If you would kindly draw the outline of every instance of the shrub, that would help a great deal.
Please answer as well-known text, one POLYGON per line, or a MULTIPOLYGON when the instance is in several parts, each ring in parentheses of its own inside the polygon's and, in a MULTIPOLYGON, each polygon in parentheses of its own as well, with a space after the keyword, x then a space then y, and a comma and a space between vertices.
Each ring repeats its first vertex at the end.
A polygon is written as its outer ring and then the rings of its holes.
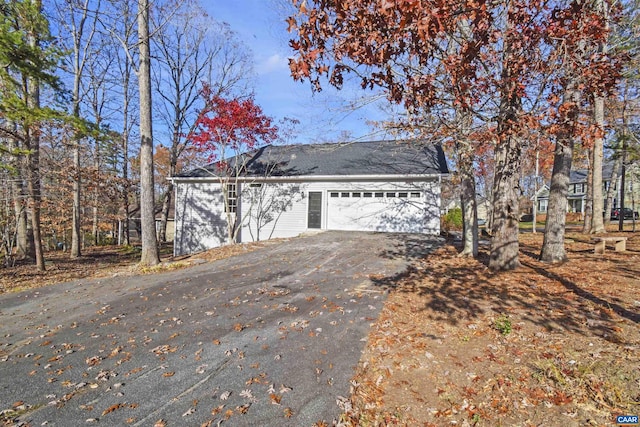
POLYGON ((462 230, 463 220, 462 212, 461 208, 455 208, 448 211, 442 218, 442 228, 444 231, 457 230, 462 230))
POLYGON ((494 328, 498 331, 503 335, 508 335, 512 330, 512 326, 511 322, 507 316, 503 314, 502 313, 494 322, 494 328))

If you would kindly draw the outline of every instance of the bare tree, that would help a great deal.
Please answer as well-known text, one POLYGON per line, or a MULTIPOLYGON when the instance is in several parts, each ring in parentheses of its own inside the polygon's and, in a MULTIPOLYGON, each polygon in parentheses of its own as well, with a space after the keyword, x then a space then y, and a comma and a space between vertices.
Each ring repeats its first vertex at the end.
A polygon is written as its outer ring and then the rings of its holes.
MULTIPOLYGON (((71 76, 73 82, 71 96, 73 118, 79 121, 81 117, 81 104, 86 93, 83 87, 83 80, 86 67, 91 56, 98 54, 92 46, 93 37, 96 33, 97 17, 97 12, 100 8, 100 0, 64 0, 58 2, 58 24, 64 31, 63 36, 59 37, 59 42, 70 52, 65 69, 71 76)), ((71 257, 81 257, 81 212, 82 194, 81 161, 82 141, 85 136, 81 131, 76 130, 73 140, 73 195, 72 220, 71 257)))
POLYGON ((157 265, 160 261, 156 235, 154 205, 153 141, 152 120, 152 100, 151 87, 149 17, 149 0, 138 0, 138 29, 139 67, 138 74, 140 117, 140 207, 142 233, 141 240, 142 244, 141 259, 140 264, 145 265, 157 265))
POLYGON ((121 205, 121 212, 119 218, 119 241, 125 245, 131 245, 130 224, 131 200, 133 191, 130 167, 130 154, 134 129, 137 124, 138 120, 135 116, 137 112, 135 104, 136 98, 136 72, 137 52, 136 48, 137 38, 137 13, 132 2, 125 0, 108 0, 109 10, 103 9, 100 16, 102 21, 101 30, 112 43, 114 64, 110 78, 119 89, 118 98, 114 107, 117 111, 120 136, 120 147, 121 189, 120 193, 121 205))
POLYGON ((112 118, 113 114, 108 109, 108 104, 114 101, 114 94, 117 88, 117 82, 110 80, 109 72, 115 65, 117 55, 113 46, 108 43, 104 38, 100 38, 96 44, 96 54, 92 56, 88 68, 86 105, 91 114, 91 118, 98 131, 93 138, 94 145, 93 152, 93 171, 92 178, 93 182, 92 197, 92 238, 95 245, 100 244, 100 222, 101 208, 107 208, 100 201, 104 187, 102 178, 107 174, 112 174, 116 171, 109 171, 103 170, 106 162, 103 158, 103 152, 112 158, 112 162, 117 162, 120 153, 118 144, 114 144, 113 133, 104 128, 104 122, 112 118))
MULTIPOLYGON (((158 13, 154 14, 157 18, 153 23, 153 43, 156 61, 153 75, 156 95, 160 101, 154 104, 158 119, 168 131, 169 175, 173 177, 177 172, 178 160, 190 142, 186 137, 193 129, 197 115, 197 109, 203 106, 199 93, 202 82, 207 82, 208 86, 214 90, 216 95, 245 94, 252 71, 250 56, 247 50, 226 24, 221 24, 209 17, 196 0, 190 0, 178 4, 170 3, 158 9, 158 13), (172 18, 167 22, 157 21, 170 14, 172 18), (168 8, 170 13, 163 12, 168 8)), ((166 241, 166 227, 174 189, 171 181, 167 180, 163 185, 161 218, 158 230, 159 241, 166 241)))
MULTIPOLYGON (((605 102, 606 94, 598 91, 593 94, 593 118, 597 133, 594 139, 594 144, 592 152, 592 159, 591 163, 593 172, 591 178, 588 184, 591 188, 592 202, 592 220, 591 233, 605 233, 604 218, 602 214, 604 211, 604 203, 602 182, 603 182, 602 172, 604 152, 605 118, 605 102)), ((595 0, 594 8, 596 12, 602 16, 605 24, 605 33, 609 32, 609 19, 608 2, 601 0, 595 0)), ((608 49, 608 42, 606 38, 600 41, 598 48, 598 54, 606 58, 608 49)))

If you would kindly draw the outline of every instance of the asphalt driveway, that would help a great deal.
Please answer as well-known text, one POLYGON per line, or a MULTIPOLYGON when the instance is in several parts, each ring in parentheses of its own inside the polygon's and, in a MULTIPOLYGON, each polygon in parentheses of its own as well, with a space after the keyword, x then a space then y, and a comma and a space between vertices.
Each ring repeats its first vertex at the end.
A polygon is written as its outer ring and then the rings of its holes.
POLYGON ((0 296, 0 420, 15 419, 17 425, 77 426, 95 424, 113 426, 197 426, 206 425, 259 426, 310 426, 319 421, 332 422, 341 414, 336 400, 349 394, 349 381, 357 365, 371 323, 376 319, 385 297, 384 289, 377 284, 404 271, 413 257, 435 248, 441 241, 425 236, 369 233, 329 232, 275 243, 240 256, 163 274, 73 282, 21 293, 0 296))

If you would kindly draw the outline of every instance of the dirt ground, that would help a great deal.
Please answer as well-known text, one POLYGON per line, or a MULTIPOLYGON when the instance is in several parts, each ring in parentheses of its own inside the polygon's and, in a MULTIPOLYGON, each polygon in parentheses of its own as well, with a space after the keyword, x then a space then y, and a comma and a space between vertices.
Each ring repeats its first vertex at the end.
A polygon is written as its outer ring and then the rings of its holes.
MULTIPOLYGON (((338 426, 615 426, 614 415, 640 413, 640 233, 608 233, 628 236, 626 253, 616 252, 609 248, 604 255, 594 255, 591 236, 568 232, 566 245, 570 261, 560 265, 548 265, 537 261, 543 234, 524 233, 520 235, 522 268, 512 272, 494 273, 488 269, 488 247, 484 244, 477 260, 456 257, 460 244, 452 240, 436 253, 418 261, 409 273, 399 278, 371 278, 389 289, 388 299, 379 319, 373 324, 366 349, 351 385, 352 397, 338 400, 344 412, 338 426)), ((82 260, 72 261, 63 253, 48 254, 48 272, 36 274, 29 265, 0 270, 0 293, 85 277, 147 273, 225 257, 251 250, 251 246, 241 245, 214 250, 195 258, 179 259, 152 269, 141 269, 135 266, 139 255, 135 251, 110 248, 87 250, 82 260)))
POLYGON ((211 261, 243 253, 268 244, 267 242, 256 242, 258 243, 226 246, 192 256, 175 257, 171 256, 172 250, 171 244, 163 244, 160 250, 162 264, 152 267, 141 267, 137 265, 140 258, 140 249, 136 247, 102 246, 85 248, 81 258, 71 259, 68 253, 60 251, 45 253, 45 263, 46 271, 42 272, 36 271, 33 266, 22 263, 19 260, 13 268, 0 268, 0 294, 45 286, 79 279, 105 277, 117 275, 151 274, 169 269, 181 268, 204 261, 211 261))

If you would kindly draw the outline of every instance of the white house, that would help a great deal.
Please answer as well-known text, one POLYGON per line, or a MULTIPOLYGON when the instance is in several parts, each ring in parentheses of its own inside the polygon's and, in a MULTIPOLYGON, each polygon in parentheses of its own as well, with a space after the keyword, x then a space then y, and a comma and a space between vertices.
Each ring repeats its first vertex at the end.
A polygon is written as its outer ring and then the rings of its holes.
POLYGON ((196 252, 223 245, 227 242, 227 214, 233 214, 239 225, 236 241, 245 242, 295 236, 313 230, 351 230, 440 234, 440 191, 442 175, 449 173, 441 146, 424 145, 417 141, 375 141, 350 143, 277 146, 267 146, 246 154, 238 164, 237 172, 230 177, 221 177, 217 163, 173 177, 176 189, 174 254, 178 255, 196 252))

